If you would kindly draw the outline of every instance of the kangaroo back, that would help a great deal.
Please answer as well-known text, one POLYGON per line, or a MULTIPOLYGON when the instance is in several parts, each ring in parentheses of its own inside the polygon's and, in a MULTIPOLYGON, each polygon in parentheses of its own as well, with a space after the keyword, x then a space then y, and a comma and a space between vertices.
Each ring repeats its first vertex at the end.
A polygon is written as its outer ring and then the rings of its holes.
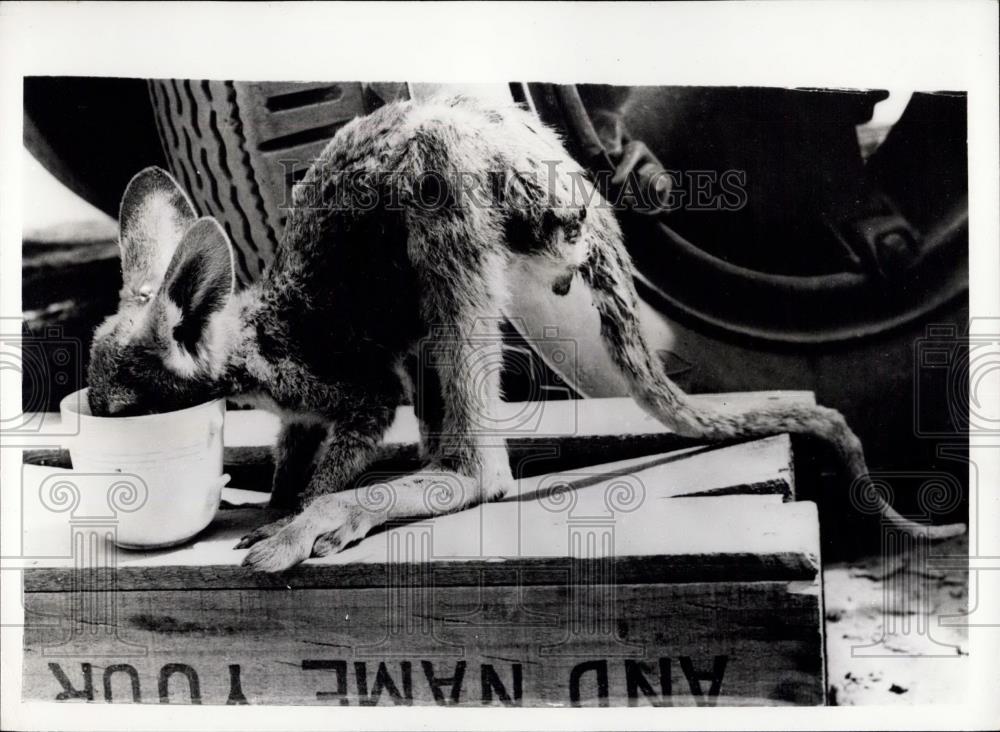
POLYGON ((586 227, 588 255, 579 272, 592 290, 593 302, 599 313, 603 340, 611 358, 627 379, 633 396, 644 410, 663 424, 684 436, 714 441, 763 436, 786 432, 819 437, 833 447, 846 469, 853 490, 860 490, 864 501, 873 501, 884 517, 896 527, 911 535, 936 540, 957 536, 965 532, 965 524, 927 526, 918 524, 900 515, 879 495, 870 481, 861 443, 838 411, 817 405, 787 404, 750 408, 718 408, 692 399, 665 375, 657 359, 645 342, 637 315, 638 298, 633 284, 631 260, 624 246, 619 227, 607 205, 592 208, 587 222, 599 225, 586 227))

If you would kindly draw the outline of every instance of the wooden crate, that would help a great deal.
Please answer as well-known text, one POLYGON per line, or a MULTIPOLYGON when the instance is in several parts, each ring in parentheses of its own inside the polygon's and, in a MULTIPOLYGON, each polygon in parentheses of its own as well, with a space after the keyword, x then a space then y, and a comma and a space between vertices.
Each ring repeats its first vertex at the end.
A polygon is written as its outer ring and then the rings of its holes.
MULTIPOLYGON (((617 418, 581 418, 578 433, 558 439, 590 447, 601 466, 574 466, 534 476, 521 469, 517 492, 498 502, 430 520, 389 527, 333 557, 314 559, 283 575, 257 575, 238 566, 244 552, 232 549, 239 536, 261 519, 258 507, 227 508, 196 542, 173 550, 132 553, 81 540, 114 529, 29 507, 31 497, 56 468, 27 464, 24 469, 26 536, 45 543, 45 551, 26 552, 24 579, 26 622, 23 696, 28 699, 224 704, 658 705, 821 704, 825 689, 818 526, 814 504, 790 501, 794 491, 791 445, 786 435, 715 448, 694 447, 606 462, 622 453, 606 447, 675 439, 621 405, 605 405, 617 418)), ((258 415, 230 413, 226 442, 251 443, 272 428, 258 415)), ((262 493, 227 489, 225 498, 232 503, 264 501, 262 493)))

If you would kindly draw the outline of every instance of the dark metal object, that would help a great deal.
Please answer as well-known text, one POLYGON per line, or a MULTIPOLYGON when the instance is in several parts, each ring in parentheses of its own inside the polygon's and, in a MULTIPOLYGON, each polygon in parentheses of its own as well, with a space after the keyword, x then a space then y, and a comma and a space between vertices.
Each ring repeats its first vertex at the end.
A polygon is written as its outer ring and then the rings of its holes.
POLYGON ((887 198, 881 197, 881 209, 872 214, 850 219, 841 226, 830 223, 830 229, 850 254, 852 263, 860 270, 874 273, 888 280, 905 277, 910 269, 919 264, 922 258, 922 251, 928 244, 921 235, 899 212, 887 198))
POLYGON ((165 158, 155 126, 145 80, 139 79, 84 77, 26 77, 24 81, 24 143, 30 152, 67 187, 112 217, 117 218, 119 201, 126 184, 137 171, 150 165, 165 166, 165 158))
POLYGON ((671 316, 730 338, 794 344, 820 344, 869 337, 916 320, 967 292, 968 245, 964 147, 965 129, 964 95, 916 94, 899 123, 866 166, 862 160, 853 126, 869 119, 874 104, 887 95, 883 92, 758 89, 643 88, 636 102, 627 88, 532 85, 530 89, 542 119, 567 129, 576 154, 596 171, 606 169, 608 156, 595 145, 597 135, 588 117, 598 109, 623 109, 627 123, 652 135, 647 141, 669 169, 683 163, 721 171, 742 165, 747 177, 748 204, 739 210, 677 211, 649 220, 626 215, 622 217, 644 295, 671 316), (937 167, 917 170, 920 147, 934 146, 924 158, 937 167), (947 190, 928 190, 928 182, 944 180, 947 190))

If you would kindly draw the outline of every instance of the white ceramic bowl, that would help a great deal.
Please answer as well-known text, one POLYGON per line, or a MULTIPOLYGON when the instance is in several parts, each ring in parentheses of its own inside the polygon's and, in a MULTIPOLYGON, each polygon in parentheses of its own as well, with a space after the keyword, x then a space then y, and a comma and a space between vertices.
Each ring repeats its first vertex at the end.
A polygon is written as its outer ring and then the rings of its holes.
MULTIPOLYGON (((186 541, 208 526, 218 510, 222 488, 229 478, 223 474, 223 437, 225 401, 221 399, 181 410, 159 414, 127 417, 94 417, 90 411, 86 388, 64 398, 60 404, 63 423, 79 424, 79 433, 67 440, 74 472, 97 474, 123 473, 138 476, 143 483, 129 508, 116 513, 116 544, 125 548, 146 549, 165 547, 186 541)), ((84 501, 97 503, 107 500, 105 496, 83 496, 84 501)))

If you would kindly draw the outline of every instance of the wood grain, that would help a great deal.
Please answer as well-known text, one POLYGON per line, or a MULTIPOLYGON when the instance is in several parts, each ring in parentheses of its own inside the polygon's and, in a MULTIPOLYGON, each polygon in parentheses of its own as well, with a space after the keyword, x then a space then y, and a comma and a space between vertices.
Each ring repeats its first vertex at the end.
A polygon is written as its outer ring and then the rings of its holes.
MULTIPOLYGON (((356 704, 568 705, 821 704, 823 682, 818 596, 782 582, 666 585, 620 584, 601 593, 575 593, 564 586, 495 586, 485 582, 474 588, 430 586, 350 590, 122 592, 118 610, 118 634, 82 629, 85 638, 75 637, 71 622, 60 627, 28 626, 25 637, 24 698, 54 700, 70 688, 95 701, 133 701, 126 664, 135 670, 141 702, 224 704, 244 699, 249 703, 292 704, 356 704), (454 678, 459 664, 465 664, 461 682, 439 683, 439 699, 427 677, 454 678), (395 688, 374 693, 381 664, 395 688), (192 699, 190 678, 197 678, 197 695, 192 699), (86 692, 86 667, 90 667, 91 691, 86 692), (238 666, 238 685, 233 685, 233 666, 238 666), (168 683, 159 689, 166 668, 168 683)), ((65 597, 57 593, 29 593, 26 610, 34 617, 65 617, 65 597)))
MULTIPOLYGON (((367 586, 391 565, 454 565, 455 577, 499 563, 534 563, 539 568, 562 572, 568 560, 586 562, 593 557, 573 555, 570 541, 581 532, 598 531, 612 537, 605 554, 614 558, 623 577, 663 582, 702 579, 803 579, 815 576, 818 553, 813 503, 783 503, 793 484, 788 437, 777 437, 710 450, 695 448, 660 456, 522 479, 506 499, 429 520, 388 528, 333 556, 314 559, 285 575, 288 582, 310 586, 367 586), (417 555, 400 554, 397 548, 415 540, 433 542, 417 555), (727 466, 746 466, 736 476, 727 466)), ((113 549, 118 588, 185 587, 187 573, 195 567, 199 586, 232 587, 270 586, 271 580, 239 568, 244 552, 232 549, 240 537, 263 519, 260 505, 220 511, 214 523, 193 543, 173 549, 143 552, 113 549)), ((76 528, 72 516, 27 503, 22 508, 30 535, 45 537, 45 555, 26 560, 26 588, 30 591, 67 588, 79 570, 70 542, 76 528)), ((25 501, 40 495, 40 485, 53 474, 51 468, 24 466, 25 501)))
MULTIPOLYGON (((226 419, 227 470, 244 478, 223 491, 227 507, 193 544, 155 552, 116 550, 80 555, 73 542, 107 528, 30 504, 45 479, 59 470, 59 452, 34 452, 22 471, 24 540, 42 540, 40 550, 23 552, 26 621, 23 694, 26 699, 108 702, 526 706, 821 704, 825 690, 818 523, 814 504, 790 501, 795 491, 792 446, 787 435, 729 445, 699 446, 681 442, 627 400, 589 400, 551 410, 540 418, 533 433, 507 436, 518 485, 505 499, 457 513, 385 528, 334 556, 313 559, 281 575, 258 575, 238 566, 245 552, 232 549, 240 536, 261 521, 266 494, 241 488, 265 487, 276 420, 260 412, 230 412, 226 419)), ((403 409, 385 442, 376 483, 417 467, 413 413, 403 409)))
MULTIPOLYGON (((531 403, 505 403, 502 423, 521 426, 504 434, 512 471, 517 478, 667 452, 696 444, 693 440, 676 435, 643 412, 630 398, 612 398, 531 403)), ((245 489, 270 491, 273 463, 270 448, 277 436, 279 421, 274 415, 258 410, 232 410, 227 413, 225 431, 225 465, 233 484, 245 489)), ((418 427, 411 407, 399 407, 395 421, 385 438, 380 455, 370 471, 381 474, 412 472, 421 466, 417 449, 418 427)), ((32 464, 66 468, 71 467, 68 451, 57 447, 65 430, 57 414, 36 415, 39 428, 34 434, 25 436, 24 461, 32 464)), ((696 398, 715 404, 760 404, 776 402, 815 403, 811 392, 756 392, 750 393, 703 395, 696 398)))
MULTIPOLYGON (((607 398, 534 402, 502 402, 496 423, 509 427, 503 432, 504 437, 542 438, 605 435, 633 435, 665 433, 670 431, 646 413, 630 398, 607 398)), ((273 414, 258 410, 232 410, 227 413, 226 444, 230 446, 256 446, 273 444, 279 428, 278 418, 273 414)), ((778 403, 815 404, 814 394, 808 391, 770 391, 696 395, 692 399, 709 404, 724 405, 728 404, 759 405, 778 403)), ((412 407, 402 406, 397 409, 396 418, 385 439, 387 443, 413 443, 417 441, 418 427, 412 407)), ((55 412, 36 415, 44 418, 33 435, 29 436, 37 445, 48 446, 64 434, 59 415, 55 412)))

